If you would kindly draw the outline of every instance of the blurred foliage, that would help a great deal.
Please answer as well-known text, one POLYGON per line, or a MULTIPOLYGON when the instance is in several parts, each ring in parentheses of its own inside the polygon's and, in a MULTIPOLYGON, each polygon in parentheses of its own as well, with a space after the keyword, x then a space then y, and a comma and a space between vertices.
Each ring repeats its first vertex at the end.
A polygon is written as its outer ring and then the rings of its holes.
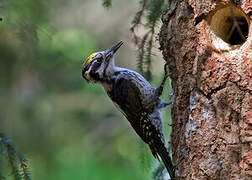
MULTIPOLYGON (((4 17, 0 24, 0 130, 13 140, 20 151, 24 152, 29 160, 33 179, 39 180, 72 179, 76 180, 80 179, 97 180, 104 179, 115 180, 142 179, 146 180, 151 179, 150 169, 154 160, 147 146, 142 144, 127 122, 116 109, 105 94, 101 86, 85 83, 81 76, 81 65, 83 60, 92 52, 102 46, 103 39, 96 41, 92 30, 88 27, 81 27, 77 25, 68 25, 63 26, 56 23, 55 13, 62 12, 67 13, 67 7, 72 3, 76 4, 75 8, 84 3, 88 4, 94 1, 82 0, 69 1, 65 0, 25 0, 21 1, 13 0, 0 0, 0 17, 4 17)), ((0 160, 0 172, 11 174, 11 168, 6 161, 0 160)), ((153 85, 158 86, 162 78, 153 75, 153 85)), ((164 124, 167 124, 171 114, 166 110, 164 124)), ((74 16, 63 21, 70 22, 75 20, 74 16)), ((169 134, 169 127, 164 125, 167 137, 169 134)), ((84 17, 91 12, 83 12, 80 16, 84 17)), ((171 90, 167 82, 166 94, 171 90)), ((97 22, 96 29, 100 28, 101 24, 97 22)), ((10 175, 5 179, 12 179, 10 175)), ((116 36, 117 32, 110 34, 116 36)))
POLYGON ((103 0, 103 6, 107 7, 111 7, 112 3, 112 0, 103 0))

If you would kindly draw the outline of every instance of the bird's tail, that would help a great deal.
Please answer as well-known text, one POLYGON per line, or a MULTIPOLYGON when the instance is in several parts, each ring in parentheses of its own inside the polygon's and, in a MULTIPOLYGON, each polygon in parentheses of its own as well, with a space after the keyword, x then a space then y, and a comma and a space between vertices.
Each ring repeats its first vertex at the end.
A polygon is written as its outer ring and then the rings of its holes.
POLYGON ((171 158, 168 151, 167 150, 165 146, 159 146, 157 149, 158 154, 161 158, 170 176, 171 180, 174 180, 175 178, 175 170, 173 165, 172 162, 171 158))

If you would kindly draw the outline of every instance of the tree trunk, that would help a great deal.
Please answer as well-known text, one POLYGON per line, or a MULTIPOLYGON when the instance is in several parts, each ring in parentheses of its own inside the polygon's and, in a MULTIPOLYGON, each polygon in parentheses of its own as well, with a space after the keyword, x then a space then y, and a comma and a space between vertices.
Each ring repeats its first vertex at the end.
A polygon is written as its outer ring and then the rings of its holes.
POLYGON ((252 16, 252 4, 251 0, 237 0, 233 3, 227 0, 223 1, 205 0, 172 0, 169 8, 164 15, 162 19, 163 23, 160 34, 160 43, 164 58, 168 62, 171 75, 173 91, 174 91, 174 103, 172 109, 172 118, 173 124, 172 128, 171 141, 173 156, 173 160, 176 170, 176 179, 252 179, 252 67, 252 28, 251 24, 252 16))

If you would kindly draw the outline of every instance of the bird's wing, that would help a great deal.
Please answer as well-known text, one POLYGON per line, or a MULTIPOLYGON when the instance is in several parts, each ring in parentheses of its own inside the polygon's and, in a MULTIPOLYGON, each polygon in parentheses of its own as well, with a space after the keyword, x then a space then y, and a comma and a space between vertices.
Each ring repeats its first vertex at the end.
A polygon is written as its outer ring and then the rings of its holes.
POLYGON ((143 113, 147 113, 145 111, 144 105, 143 107, 141 96, 141 92, 138 85, 133 81, 129 78, 122 77, 118 79, 117 79, 113 86, 112 90, 108 92, 108 94, 113 101, 117 104, 132 126, 140 137, 145 141, 145 138, 143 137, 141 123, 141 118, 143 114, 143 113))
POLYGON ((119 78, 121 79, 117 79, 113 86, 114 86, 110 92, 109 91, 109 95, 113 101, 117 104, 124 113, 127 118, 138 117, 143 110, 144 108, 142 104, 140 91, 138 86, 133 82, 129 79, 123 78, 119 78))

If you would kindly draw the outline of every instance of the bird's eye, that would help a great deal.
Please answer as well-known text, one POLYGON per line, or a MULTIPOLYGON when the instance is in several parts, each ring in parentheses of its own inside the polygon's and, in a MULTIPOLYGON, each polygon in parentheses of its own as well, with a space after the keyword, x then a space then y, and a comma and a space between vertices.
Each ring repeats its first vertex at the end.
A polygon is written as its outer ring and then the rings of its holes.
POLYGON ((101 57, 97 58, 97 62, 101 63, 103 59, 104 58, 101 57))

